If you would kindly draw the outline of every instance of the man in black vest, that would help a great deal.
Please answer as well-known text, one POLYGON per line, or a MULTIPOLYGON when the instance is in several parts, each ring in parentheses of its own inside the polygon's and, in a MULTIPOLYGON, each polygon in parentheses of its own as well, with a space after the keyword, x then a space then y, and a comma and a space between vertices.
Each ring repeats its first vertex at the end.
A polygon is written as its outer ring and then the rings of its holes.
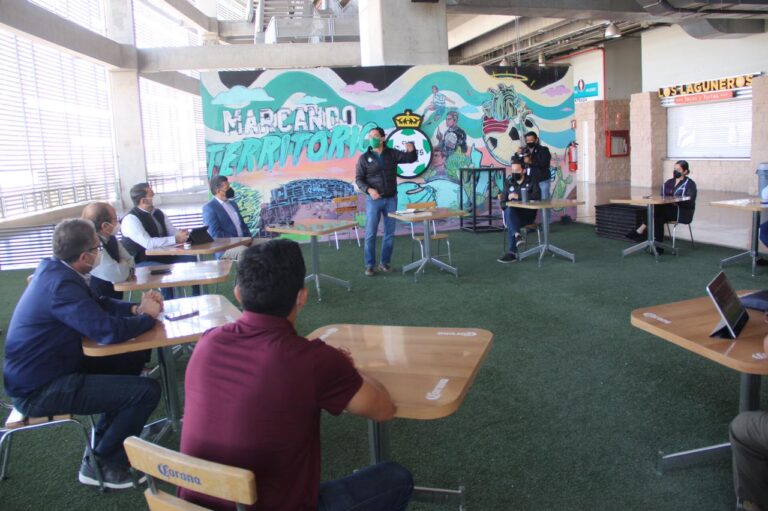
MULTIPOLYGON (((194 256, 149 256, 145 254, 147 249, 170 246, 186 242, 189 234, 188 229, 177 230, 160 209, 155 208, 154 192, 148 183, 140 183, 133 186, 130 191, 130 196, 134 206, 124 217, 121 224, 121 228, 123 235, 123 244, 128 252, 133 256, 137 267, 197 261, 194 256)), ((164 299, 173 299, 173 288, 161 288, 164 299)), ((199 286, 193 286, 193 295, 200 295, 199 286)))

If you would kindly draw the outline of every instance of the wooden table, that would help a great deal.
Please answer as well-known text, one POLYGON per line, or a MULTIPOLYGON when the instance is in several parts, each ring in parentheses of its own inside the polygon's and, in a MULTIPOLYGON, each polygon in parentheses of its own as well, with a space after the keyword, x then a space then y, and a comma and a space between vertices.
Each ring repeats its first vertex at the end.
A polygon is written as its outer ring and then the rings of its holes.
POLYGON ((180 431, 181 415, 174 357, 171 348, 176 345, 194 342, 207 330, 228 323, 236 321, 242 313, 222 295, 202 295, 165 301, 164 305, 165 313, 199 311, 199 315, 174 321, 164 319, 156 324, 154 328, 135 338, 122 343, 107 345, 101 345, 90 339, 83 339, 83 351, 85 355, 95 357, 106 356, 151 349, 157 349, 168 424, 176 431, 180 431))
POLYGON ((529 256, 537 253, 539 254, 538 265, 541 266, 541 262, 545 253, 550 251, 553 255, 559 255, 575 263, 575 254, 566 251, 549 243, 549 226, 551 213, 551 209, 573 207, 583 205, 584 201, 565 199, 552 199, 545 201, 530 201, 526 202, 516 201, 510 201, 505 204, 509 207, 538 210, 542 210, 542 226, 544 242, 535 247, 526 250, 518 255, 519 261, 529 256))
POLYGON ((414 275, 415 278, 420 272, 424 274, 427 264, 431 264, 441 269, 449 272, 458 278, 458 269, 436 258, 432 257, 431 252, 431 234, 429 224, 433 220, 457 217, 463 217, 469 215, 465 211, 446 208, 435 208, 425 211, 410 213, 388 213, 389 217, 409 223, 423 222, 424 248, 424 257, 403 267, 403 274, 410 270, 416 268, 414 275))
MULTIPOLYGON (((709 296, 695 299, 637 309, 631 313, 631 324, 636 327, 675 344, 694 353, 740 373, 739 412, 759 409, 761 376, 768 373, 768 358, 764 355, 763 341, 768 332, 764 313, 747 308, 750 318, 737 340, 715 338, 708 336, 720 318, 709 296)), ((716 445, 663 456, 659 461, 658 468, 660 472, 668 469, 721 458, 730 453, 730 443, 716 445)), ((751 291, 739 291, 740 296, 751 291)))
MULTIPOLYGON (((422 420, 439 419, 453 414, 461 404, 492 344, 493 334, 487 330, 470 328, 445 328, 367 325, 333 324, 319 328, 308 335, 309 339, 320 338, 331 346, 348 348, 359 370, 373 377, 385 386, 397 407, 395 417, 422 420)), ((370 459, 373 464, 389 459, 388 423, 379 423, 369 420, 370 459)), ((434 500, 435 494, 463 500, 463 490, 439 490, 418 488, 416 493, 422 500, 434 500)))
POLYGON ((324 279, 334 284, 344 287, 349 291, 351 290, 351 283, 325 274, 320 273, 320 266, 318 246, 318 236, 327 235, 345 229, 350 229, 357 225, 357 221, 349 220, 323 219, 307 219, 297 221, 292 225, 280 224, 282 225, 269 225, 265 231, 285 234, 304 235, 309 235, 311 240, 312 274, 306 277, 304 282, 314 280, 317 292, 318 302, 322 300, 320 285, 320 280, 324 279))
POLYGON ((754 277, 756 273, 756 262, 759 257, 759 247, 758 249, 760 218, 762 210, 768 208, 768 205, 762 205, 759 198, 748 198, 744 199, 717 201, 711 202, 710 205, 717 207, 721 207, 737 209, 752 212, 751 250, 723 259, 720 263, 721 268, 747 257, 751 258, 752 264, 752 276, 754 277))
POLYGON ((202 255, 209 255, 224 251, 242 245, 250 245, 253 239, 249 237, 243 237, 241 238, 235 237, 233 238, 219 238, 209 243, 193 245, 189 248, 184 248, 184 244, 178 244, 169 246, 150 249, 146 249, 146 255, 151 256, 165 256, 196 255, 199 262, 202 255))
POLYGON ((232 264, 232 260, 216 260, 209 261, 182 263, 135 268, 135 275, 125 281, 113 284, 116 291, 130 291, 146 290, 155 288, 182 287, 205 284, 216 284, 228 280, 232 264), (151 271, 170 269, 168 274, 152 275, 151 271))
POLYGON ((689 197, 653 196, 645 196, 643 197, 635 197, 627 199, 610 199, 610 203, 615 204, 646 205, 647 209, 647 215, 646 224, 647 240, 622 251, 622 257, 643 250, 647 248, 654 256, 657 262, 659 257, 658 248, 669 250, 671 254, 676 254, 676 249, 654 240, 654 206, 658 205, 673 204, 689 200, 689 197))

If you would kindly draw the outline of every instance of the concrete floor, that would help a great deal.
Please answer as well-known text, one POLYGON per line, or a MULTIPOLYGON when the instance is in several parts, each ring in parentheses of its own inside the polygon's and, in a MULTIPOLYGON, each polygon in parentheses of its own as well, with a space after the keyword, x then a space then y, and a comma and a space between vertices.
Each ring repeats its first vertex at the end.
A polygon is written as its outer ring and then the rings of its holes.
MULTIPOLYGON (((738 248, 749 249, 752 217, 751 212, 740 211, 730 208, 716 207, 709 205, 713 201, 746 198, 747 194, 706 190, 698 190, 694 219, 691 225, 694 241, 738 248)), ((633 187, 627 182, 598 184, 586 183, 577 183, 577 198, 586 202, 584 206, 579 206, 577 212, 577 221, 592 224, 596 223, 594 206, 609 203, 610 198, 619 198, 638 197, 659 192, 646 187, 633 187)), ((677 229, 677 240, 690 240, 688 230, 684 225, 677 229)))

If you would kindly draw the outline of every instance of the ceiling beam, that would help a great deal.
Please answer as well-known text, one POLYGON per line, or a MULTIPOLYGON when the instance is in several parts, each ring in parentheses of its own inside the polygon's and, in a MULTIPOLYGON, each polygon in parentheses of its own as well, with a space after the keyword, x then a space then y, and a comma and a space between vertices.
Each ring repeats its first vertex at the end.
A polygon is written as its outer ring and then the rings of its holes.
POLYGON ((155 82, 193 95, 200 96, 200 80, 189 76, 179 72, 160 72, 156 73, 141 73, 140 77, 150 80, 155 82))
POLYGON ((138 49, 140 73, 148 73, 196 69, 197 70, 214 70, 234 68, 267 68, 274 69, 283 68, 360 66, 361 62, 360 44, 356 42, 337 42, 318 44, 305 43, 283 44, 225 45, 216 45, 193 47, 175 47, 138 49))
POLYGON ((446 0, 447 14, 489 14, 528 17, 542 17, 576 19, 642 20, 649 19, 650 15, 640 6, 636 0, 446 0))
POLYGON ((129 45, 123 45, 57 15, 46 9, 24 0, 1 0, 0 5, 0 25, 15 33, 86 59, 106 66, 111 69, 136 69, 137 63, 135 49, 129 45))
POLYGON ((183 18, 188 24, 193 25, 207 32, 218 33, 218 21, 214 18, 208 16, 186 0, 163 0, 164 3, 183 18))

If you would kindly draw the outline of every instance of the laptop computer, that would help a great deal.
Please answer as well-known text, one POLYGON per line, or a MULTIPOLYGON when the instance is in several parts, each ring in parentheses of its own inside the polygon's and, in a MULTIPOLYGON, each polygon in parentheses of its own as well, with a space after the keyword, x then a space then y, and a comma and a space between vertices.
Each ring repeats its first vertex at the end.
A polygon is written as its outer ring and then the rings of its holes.
POLYGON ((207 231, 207 226, 201 226, 203 227, 192 228, 189 234, 188 241, 193 245, 198 245, 214 241, 207 231))
POLYGON ((708 294, 712 300, 721 318, 721 320, 710 335, 712 337, 719 337, 736 339, 746 324, 749 318, 748 312, 737 295, 727 278, 724 272, 720 272, 706 287, 708 294))

